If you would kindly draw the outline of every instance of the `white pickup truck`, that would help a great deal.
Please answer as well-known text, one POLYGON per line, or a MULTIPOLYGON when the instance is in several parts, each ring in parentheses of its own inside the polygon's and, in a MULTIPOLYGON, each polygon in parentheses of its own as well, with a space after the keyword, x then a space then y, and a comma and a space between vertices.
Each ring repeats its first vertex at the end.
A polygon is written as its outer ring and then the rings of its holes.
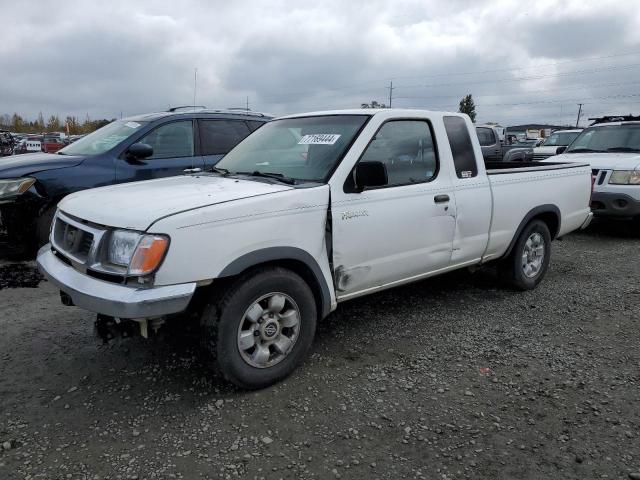
POLYGON ((255 132, 224 157, 213 171, 83 191, 66 197, 59 205, 52 228, 51 243, 40 250, 37 263, 49 280, 61 289, 63 301, 94 312, 116 324, 138 325, 143 336, 159 327, 167 317, 185 320, 198 315, 206 344, 215 354, 225 378, 244 388, 260 388, 284 378, 302 361, 313 340, 317 321, 328 315, 340 302, 461 268, 499 260, 503 274, 518 289, 534 289, 548 270, 551 240, 587 225, 590 220, 591 169, 587 165, 570 163, 495 163, 486 170, 474 126, 465 114, 386 109, 333 111, 303 114, 276 119, 255 132))

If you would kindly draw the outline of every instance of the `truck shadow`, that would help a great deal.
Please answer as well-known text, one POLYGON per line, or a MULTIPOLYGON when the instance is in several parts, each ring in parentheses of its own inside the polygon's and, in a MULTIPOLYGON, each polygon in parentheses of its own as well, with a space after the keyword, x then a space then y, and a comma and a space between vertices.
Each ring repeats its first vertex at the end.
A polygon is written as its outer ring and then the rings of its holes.
POLYGON ((640 222, 628 220, 620 220, 600 218, 595 218, 587 229, 581 231, 577 231, 571 234, 573 235, 595 237, 601 237, 611 239, 620 239, 624 238, 633 239, 640 239, 640 222))
POLYGON ((8 263, 0 266, 0 290, 7 288, 37 288, 44 277, 40 273, 35 265, 31 263, 8 263))

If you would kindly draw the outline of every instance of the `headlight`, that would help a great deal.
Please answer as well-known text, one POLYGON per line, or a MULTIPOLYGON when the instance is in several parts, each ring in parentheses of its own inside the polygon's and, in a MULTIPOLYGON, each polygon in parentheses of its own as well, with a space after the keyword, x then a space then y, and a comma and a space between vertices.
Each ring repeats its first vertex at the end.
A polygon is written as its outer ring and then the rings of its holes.
POLYGON ((20 195, 26 191, 35 183, 35 179, 31 178, 21 178, 15 179, 0 180, 0 198, 3 198, 20 195))
POLYGON ((164 257, 168 247, 169 241, 168 237, 161 235, 149 235, 131 231, 123 230, 115 230, 111 235, 107 258, 110 263, 128 268, 128 275, 145 275, 154 271, 160 264, 164 257))
POLYGON ((640 171, 634 170, 614 170, 609 180, 609 184, 630 185, 640 185, 640 171))

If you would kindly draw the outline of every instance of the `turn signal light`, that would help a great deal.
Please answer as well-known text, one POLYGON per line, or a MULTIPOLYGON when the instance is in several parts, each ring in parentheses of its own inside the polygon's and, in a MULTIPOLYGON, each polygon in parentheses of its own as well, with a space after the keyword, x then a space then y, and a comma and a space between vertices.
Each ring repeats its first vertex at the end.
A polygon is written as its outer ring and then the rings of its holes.
POLYGON ((146 275, 156 270, 162 261, 166 253, 169 243, 168 237, 156 235, 144 235, 140 241, 136 249, 129 266, 129 275, 146 275))

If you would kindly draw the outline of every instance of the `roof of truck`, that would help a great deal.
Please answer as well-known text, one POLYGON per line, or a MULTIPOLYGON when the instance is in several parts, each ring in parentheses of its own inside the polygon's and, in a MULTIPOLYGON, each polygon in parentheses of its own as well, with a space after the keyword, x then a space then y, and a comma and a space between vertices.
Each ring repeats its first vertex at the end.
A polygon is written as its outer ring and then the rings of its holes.
POLYGON ((333 110, 308 112, 283 116, 279 119, 288 118, 294 118, 312 116, 350 115, 367 115, 371 116, 376 115, 400 116, 405 115, 409 117, 414 117, 419 115, 417 114, 428 114, 431 116, 440 116, 444 115, 451 116, 461 116, 465 114, 450 112, 436 111, 417 109, 376 108, 364 108, 359 109, 355 109, 333 110))

